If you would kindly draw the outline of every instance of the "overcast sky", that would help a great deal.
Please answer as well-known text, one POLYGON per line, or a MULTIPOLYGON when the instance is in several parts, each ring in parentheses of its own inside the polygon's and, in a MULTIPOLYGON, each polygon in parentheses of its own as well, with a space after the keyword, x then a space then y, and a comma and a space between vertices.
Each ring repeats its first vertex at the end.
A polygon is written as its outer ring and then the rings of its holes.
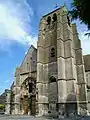
MULTIPOLYGON (((41 16, 55 9, 56 4, 59 4, 61 7, 65 1, 69 10, 70 8, 70 4, 71 0, 6 0, 0 0, 0 67, 0 93, 2 93, 3 92, 5 88, 9 88, 12 83, 14 79, 15 68, 20 65, 20 64, 24 58, 25 54, 32 43, 36 48, 37 44, 38 32, 39 24, 41 16)), ((82 40, 83 54, 89 54, 90 52, 89 45, 90 47, 90 41, 88 37, 84 36, 84 34, 87 29, 85 25, 80 24, 80 22, 79 21, 75 21, 77 24, 77 26, 79 34, 80 39, 82 40)))

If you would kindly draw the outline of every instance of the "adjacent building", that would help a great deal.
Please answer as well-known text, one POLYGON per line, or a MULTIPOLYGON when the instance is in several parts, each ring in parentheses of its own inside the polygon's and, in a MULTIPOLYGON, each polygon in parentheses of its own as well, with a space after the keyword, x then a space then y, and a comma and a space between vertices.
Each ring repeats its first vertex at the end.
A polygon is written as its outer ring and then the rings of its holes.
POLYGON ((6 101, 6 96, 8 89, 4 89, 6 90, 0 95, 0 114, 4 114, 5 112, 5 107, 6 103, 5 105, 6 101))

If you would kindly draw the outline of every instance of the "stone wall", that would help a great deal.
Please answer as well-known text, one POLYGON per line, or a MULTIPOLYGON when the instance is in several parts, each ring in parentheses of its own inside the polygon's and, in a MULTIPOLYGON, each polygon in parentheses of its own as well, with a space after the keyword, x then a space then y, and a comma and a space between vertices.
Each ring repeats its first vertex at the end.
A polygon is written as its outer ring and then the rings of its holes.
POLYGON ((5 108, 5 114, 10 114, 11 102, 11 91, 9 89, 6 93, 6 97, 5 108))
POLYGON ((90 71, 87 71, 86 74, 86 78, 87 82, 86 80, 87 84, 87 95, 88 107, 88 111, 90 115, 90 71))
MULTIPOLYGON (((20 107, 21 103, 20 104, 21 98, 22 93, 23 95, 21 88, 22 90, 21 86, 22 88, 22 83, 23 85, 25 81, 29 78, 34 78, 32 79, 36 80, 36 75, 37 61, 37 52, 36 48, 33 48, 35 47, 31 45, 31 46, 28 51, 25 57, 20 66, 20 67, 17 68, 15 74, 15 78, 14 85, 11 89, 12 93, 12 98, 15 100, 11 100, 12 104, 13 108, 12 106, 11 114, 22 114, 23 111, 22 110, 20 107)), ((29 93, 28 94, 29 96, 29 93)))
MULTIPOLYGON (((70 17, 68 16, 68 12, 67 8, 64 6, 42 17, 40 24, 38 40, 37 63, 37 78, 38 98, 38 107, 39 115, 43 115, 47 113, 45 111, 48 109, 50 112, 57 111, 58 107, 58 111, 62 111, 62 107, 60 107, 62 103, 62 105, 64 110, 64 113, 67 112, 66 108, 70 108, 68 114, 73 112, 73 114, 75 113, 82 114, 82 110, 80 109, 84 109, 87 111, 87 98, 86 81, 84 65, 82 54, 82 51, 80 41, 78 38, 78 34, 77 32, 76 25, 75 24, 71 24, 70 17), (55 78, 53 82, 50 82, 50 80, 53 76, 55 78), (54 52, 52 52, 52 47, 53 49, 54 52), (70 107, 71 105, 74 107, 70 107), (43 87, 46 86, 48 87, 43 87)), ((87 112, 86 112, 83 114, 87 114, 87 112)))
POLYGON ((87 87, 89 88, 89 81, 90 73, 86 71, 86 75, 85 77, 85 72, 84 63, 82 55, 82 50, 81 46, 80 41, 78 37, 77 29, 75 24, 71 24, 70 17, 68 16, 68 12, 67 8, 64 6, 42 17, 40 23, 38 39, 38 46, 37 50, 32 46, 31 46, 26 55, 21 65, 16 70, 15 75, 15 79, 14 83, 11 88, 12 97, 7 94, 6 110, 9 115, 9 113, 16 114, 21 114, 26 113, 30 114, 30 107, 28 111, 28 106, 30 101, 27 100, 31 100, 30 97, 34 99, 34 101, 32 101, 32 105, 34 103, 35 105, 35 99, 36 101, 36 105, 31 106, 33 110, 34 113, 35 111, 35 106, 36 108, 37 114, 41 116, 50 113, 55 116, 59 114, 64 116, 68 116, 72 114, 74 115, 78 114, 85 115, 87 114, 87 108, 90 109, 89 106, 90 106, 88 102, 88 108, 87 106, 87 99, 88 101, 90 97, 89 94, 89 90, 87 92, 87 87), (32 83, 34 82, 35 87, 35 91, 30 93, 29 92, 29 83, 33 82, 32 83), (24 104, 25 97, 27 97, 26 104, 24 104), (10 103, 12 103, 12 110, 10 104, 10 103), (34 98, 30 96, 34 95, 34 98), (86 78, 87 76, 87 80, 86 82, 86 78))

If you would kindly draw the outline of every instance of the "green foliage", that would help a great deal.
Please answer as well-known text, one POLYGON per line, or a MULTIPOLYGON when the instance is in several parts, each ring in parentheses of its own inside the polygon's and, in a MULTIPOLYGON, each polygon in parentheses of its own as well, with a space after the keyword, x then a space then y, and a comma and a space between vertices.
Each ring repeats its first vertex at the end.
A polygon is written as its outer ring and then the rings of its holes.
POLYGON ((82 22, 86 24, 89 30, 90 30, 90 0, 73 0, 72 5, 72 10, 70 12, 72 16, 73 19, 78 19, 78 17, 81 21, 82 22))
POLYGON ((11 96, 11 93, 7 93, 8 96, 11 96))
POLYGON ((4 105, 2 104, 0 104, 0 109, 4 109, 4 105))

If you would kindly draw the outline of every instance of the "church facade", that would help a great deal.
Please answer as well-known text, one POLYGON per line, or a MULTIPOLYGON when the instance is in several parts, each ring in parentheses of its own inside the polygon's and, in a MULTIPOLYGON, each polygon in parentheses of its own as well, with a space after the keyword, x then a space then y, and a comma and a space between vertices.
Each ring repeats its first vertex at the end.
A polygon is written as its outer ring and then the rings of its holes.
POLYGON ((89 101, 90 95, 89 96, 90 84, 89 86, 90 82, 89 83, 90 78, 89 59, 88 61, 89 56, 84 56, 83 58, 81 44, 79 39, 78 36, 76 25, 71 23, 71 20, 67 9, 64 5, 63 7, 59 8, 44 16, 42 18, 40 22, 39 32, 37 46, 37 50, 32 44, 26 55, 21 65, 16 69, 15 78, 14 82, 11 88, 11 92, 8 94, 7 92, 6 107, 6 114, 21 114, 36 115, 40 116, 49 114, 56 115, 60 114, 63 115, 67 116, 71 114, 77 115, 75 114, 87 115, 90 110, 90 105, 89 101))

